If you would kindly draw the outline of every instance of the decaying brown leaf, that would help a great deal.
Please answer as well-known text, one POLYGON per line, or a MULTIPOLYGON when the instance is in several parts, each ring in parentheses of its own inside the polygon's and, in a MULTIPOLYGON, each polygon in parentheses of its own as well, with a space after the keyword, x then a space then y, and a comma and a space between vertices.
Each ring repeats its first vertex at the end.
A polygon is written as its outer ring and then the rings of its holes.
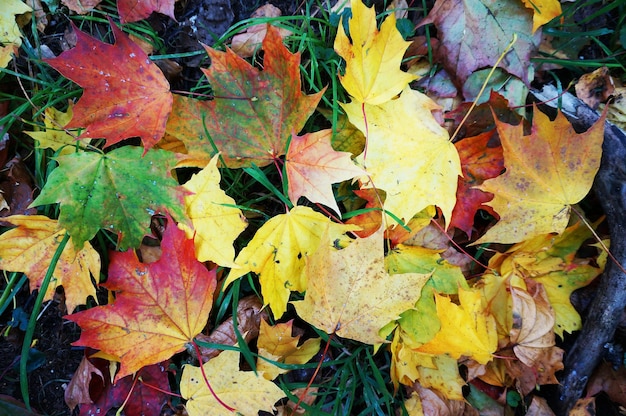
MULTIPOLYGON (((267 319, 267 312, 261 311, 262 303, 256 295, 251 295, 240 300, 237 309, 237 329, 246 342, 258 337, 261 319, 267 319)), ((230 317, 212 331, 210 335, 199 334, 196 339, 202 342, 233 346, 238 343, 233 323, 233 318, 230 317)), ((220 354, 222 350, 200 346, 200 350, 203 363, 220 354)))

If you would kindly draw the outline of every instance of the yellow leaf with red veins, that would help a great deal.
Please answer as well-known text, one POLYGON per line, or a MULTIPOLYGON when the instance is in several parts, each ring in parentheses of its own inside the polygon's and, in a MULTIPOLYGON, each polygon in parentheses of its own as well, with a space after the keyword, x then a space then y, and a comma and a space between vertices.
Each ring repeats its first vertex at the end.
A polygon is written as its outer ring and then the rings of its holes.
POLYGON ((352 162, 350 153, 335 151, 331 146, 332 130, 328 129, 299 136, 293 135, 285 160, 286 171, 288 180, 288 192, 290 200, 296 205, 299 198, 303 196, 315 203, 321 203, 331 208, 339 215, 340 211, 332 190, 332 184, 351 179, 358 176, 363 176, 367 174, 352 162))
POLYGON ((231 416, 235 414, 250 415, 257 415, 260 410, 273 413, 275 403, 286 395, 277 385, 252 371, 239 371, 240 354, 236 351, 223 351, 217 357, 213 358, 203 365, 204 369, 215 395, 213 394, 206 384, 199 367, 184 365, 180 386, 180 391, 183 398, 188 400, 185 406, 189 416, 202 416, 206 415, 219 416, 231 416), (215 394, 223 403, 235 410, 229 410, 216 400, 215 394))
POLYGON ((245 274, 251 271, 259 275, 261 291, 265 305, 269 305, 275 317, 278 318, 284 314, 291 291, 304 292, 307 287, 307 275, 305 271, 305 262, 307 257, 317 251, 324 231, 329 227, 329 233, 332 239, 344 239, 346 232, 360 229, 355 226, 332 223, 329 218, 305 206, 296 206, 287 213, 274 216, 259 229, 245 248, 236 257, 235 262, 238 268, 231 270, 225 283, 225 287, 245 274))
MULTIPOLYGON (((44 216, 37 215, 33 216, 17 215, 3 218, 3 221, 18 226, 0 235, 0 269, 10 271, 22 272, 28 276, 31 290, 39 288, 46 274, 52 258, 66 231, 56 221, 44 216)), ((98 281, 100 276, 100 256, 87 241, 82 250, 77 252, 70 238, 60 257, 45 295, 44 300, 52 300, 57 286, 63 286, 65 293, 68 311, 73 311, 76 306, 86 303, 86 299, 90 296, 96 297, 96 290, 92 282, 90 274, 98 281)))
POLYGON ((247 222, 240 209, 235 207, 236 202, 220 188, 220 175, 217 165, 219 155, 215 155, 206 167, 192 177, 182 188, 191 192, 184 197, 186 213, 191 220, 193 229, 182 223, 178 226, 185 231, 187 238, 194 240, 197 259, 202 262, 209 260, 221 266, 228 267, 236 267, 234 261, 235 253, 233 242, 247 226, 247 222))
POLYGON ((501 176, 487 180, 478 189, 495 194, 493 200, 486 203, 498 213, 500 220, 482 237, 473 244, 490 242, 507 243, 516 243, 539 235, 553 232, 560 233, 567 227, 570 214, 570 205, 577 203, 585 197, 589 191, 600 165, 604 132, 604 117, 602 117, 585 133, 577 134, 563 114, 559 112, 554 122, 535 108, 532 128, 530 135, 524 135, 522 123, 514 126, 496 120, 497 129, 502 143, 506 172, 501 176))
POLYGON ((348 116, 351 123, 368 135, 367 150, 357 158, 357 162, 366 169, 372 180, 364 187, 382 189, 386 191, 385 209, 407 221, 429 205, 435 205, 442 209, 445 220, 449 221, 456 202, 456 194, 458 178, 461 174, 460 158, 454 145, 450 142, 448 133, 434 118, 431 111, 440 108, 426 95, 407 87, 398 99, 387 102, 379 106, 365 105, 364 108, 367 119, 365 121, 361 104, 354 102, 342 105, 348 116))
POLYGON ((453 303, 450 298, 435 293, 437 313, 441 322, 441 329, 432 340, 416 349, 416 351, 432 354, 447 354, 456 359, 465 356, 473 359, 482 364, 486 363, 493 358, 493 354, 497 349, 498 340, 495 321, 493 317, 487 313, 481 292, 473 290, 467 290, 460 288, 458 292, 460 305, 453 303))
POLYGON ((562 14, 561 3, 557 0, 522 0, 523 4, 529 9, 533 11, 533 27, 532 31, 533 33, 540 27, 562 14))
POLYGON ((413 307, 421 295, 421 290, 431 274, 408 273, 391 275, 387 272, 384 262, 384 249, 383 232, 382 228, 369 237, 357 239, 341 250, 331 247, 332 240, 325 239, 326 243, 306 261, 308 274, 315 277, 310 279, 304 301, 293 302, 299 316, 314 326, 330 334, 335 333, 339 336, 359 341, 368 344, 378 344, 386 341, 378 334, 382 327, 399 318, 401 313, 413 307))
POLYGON ((320 338, 307 339, 302 345, 299 345, 300 336, 292 337, 292 330, 293 320, 271 326, 264 320, 261 320, 260 330, 257 344, 259 357, 257 360, 257 370, 262 373, 265 378, 269 380, 273 380, 279 375, 287 372, 290 370, 281 368, 263 359, 262 357, 268 358, 275 361, 287 364, 302 364, 306 363, 319 351, 320 345, 320 338))
POLYGON ((335 40, 334 47, 338 54, 346 60, 345 74, 340 77, 341 83, 360 108, 361 102, 375 105, 385 103, 401 92, 408 84, 418 77, 399 70, 405 52, 411 42, 405 41, 396 27, 396 17, 391 13, 383 22, 379 31, 377 26, 375 9, 366 7, 361 0, 352 0, 351 4, 352 12, 352 17, 349 22, 350 41, 343 28, 343 21, 339 24, 338 33, 335 40))

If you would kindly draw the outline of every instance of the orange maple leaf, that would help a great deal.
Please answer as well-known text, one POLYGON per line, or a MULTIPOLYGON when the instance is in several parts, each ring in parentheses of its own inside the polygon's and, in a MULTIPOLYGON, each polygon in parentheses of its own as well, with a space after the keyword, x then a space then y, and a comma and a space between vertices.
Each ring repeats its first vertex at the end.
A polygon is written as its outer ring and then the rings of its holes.
MULTIPOLYGON (((50 265, 51 260, 61 241, 66 230, 59 225, 58 221, 39 215, 28 216, 24 215, 15 215, 3 218, 4 222, 18 226, 0 235, 0 269, 9 271, 21 271, 29 277, 31 291, 40 287, 50 265)), ((65 292, 68 311, 73 311, 76 306, 84 304, 89 296, 96 297, 96 290, 90 278, 90 274, 98 281, 101 267, 99 255, 87 241, 79 251, 71 238, 58 260, 49 286, 48 286, 44 300, 52 299, 58 286, 62 286, 65 292)))
POLYGON ((494 209, 500 217, 499 222, 474 244, 479 244, 487 242, 516 243, 538 235, 554 232, 562 233, 568 224, 571 205, 577 203, 585 197, 591 188, 601 160, 604 125, 604 117, 600 118, 587 132, 578 134, 560 111, 552 122, 547 115, 535 109, 531 134, 524 135, 522 123, 514 126, 496 120, 496 125, 502 144, 506 171, 503 175, 485 181, 478 189, 494 194, 493 200, 485 204, 494 209))
POLYGON ((288 180, 288 193, 291 200, 295 205, 301 196, 307 197, 311 202, 324 204, 339 214, 340 211, 332 191, 332 184, 344 181, 359 176, 363 176, 367 173, 353 163, 348 152, 337 152, 330 146, 332 130, 328 129, 300 136, 293 135, 286 157, 285 163, 288 180))
POLYGON ((99 41, 74 27, 77 38, 76 47, 63 53, 59 57, 44 60, 67 78, 84 88, 83 94, 74 108, 74 116, 66 128, 85 128, 79 138, 105 138, 107 147, 128 138, 137 136, 141 138, 147 150, 163 137, 168 116, 172 108, 172 95, 169 90, 169 84, 160 70, 139 47, 110 20, 116 44, 111 45, 99 41))
POLYGON ((124 253, 114 252, 111 256, 108 280, 103 286, 117 293, 114 304, 96 307, 66 317, 81 326, 82 332, 80 339, 72 345, 92 347, 121 358, 121 367, 115 380, 138 371, 141 367, 163 361, 183 350, 185 345, 201 332, 207 321, 212 305, 212 297, 216 284, 215 270, 208 271, 194 256, 195 251, 193 241, 186 239, 184 231, 178 229, 169 217, 169 225, 163 234, 161 258, 155 262, 146 264, 140 262, 132 249, 124 253))

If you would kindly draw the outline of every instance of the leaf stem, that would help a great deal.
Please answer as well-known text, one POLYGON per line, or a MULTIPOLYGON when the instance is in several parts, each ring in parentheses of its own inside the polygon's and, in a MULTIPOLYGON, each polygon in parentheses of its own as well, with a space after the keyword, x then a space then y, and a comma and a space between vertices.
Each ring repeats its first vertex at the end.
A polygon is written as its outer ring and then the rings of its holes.
POLYGON ((222 401, 215 392, 212 387, 206 375, 203 365, 201 352, 196 342, 192 339, 191 343, 194 347, 197 356, 199 360, 199 364, 202 376, 206 384, 210 391, 213 396, 218 402, 221 405, 226 409, 232 412, 236 410, 222 401))
POLYGON ((626 270, 620 263, 612 254, 609 249, 598 235, 593 228, 584 217, 585 216, 572 205, 570 207, 574 213, 578 216, 585 225, 591 232, 604 251, 605 251, 611 260, 622 272, 626 274, 626 270))
POLYGON ((29 353, 33 338, 37 320, 35 318, 39 313, 50 282, 59 259, 70 237, 69 233, 66 231, 65 235, 56 250, 49 265, 45 276, 40 286, 38 295, 34 304, 24 338, 22 346, 20 361, 20 385, 22 397, 27 410, 31 410, 28 386, 27 371, 27 365, 29 353))
POLYGON ((330 333, 321 357, 316 368, 307 385, 303 393, 299 396, 298 401, 295 406, 292 410, 292 414, 296 414, 299 407, 318 374, 321 367, 328 352, 334 333, 330 333))

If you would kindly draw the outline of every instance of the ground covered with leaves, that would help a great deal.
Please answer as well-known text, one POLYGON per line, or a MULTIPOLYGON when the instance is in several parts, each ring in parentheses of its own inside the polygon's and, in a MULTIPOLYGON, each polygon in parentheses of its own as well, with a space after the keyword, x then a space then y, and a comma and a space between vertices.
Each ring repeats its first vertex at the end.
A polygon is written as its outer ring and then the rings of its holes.
POLYGON ((493 1, 440 0, 421 3, 401 1, 278 2, 266 5, 215 0, 147 1, 113 0, 5 0, 0 16, 0 216, 0 268, 3 272, 0 299, 0 414, 285 415, 480 415, 625 414, 626 319, 621 319, 574 403, 562 401, 564 362, 583 325, 594 326, 585 316, 607 264, 626 272, 611 252, 611 229, 593 185, 602 163, 606 121, 625 127, 626 4, 621 2, 493 1), (558 102, 570 92, 601 115, 597 122, 574 127, 562 111, 550 112, 532 93, 546 83, 556 86, 558 102))

